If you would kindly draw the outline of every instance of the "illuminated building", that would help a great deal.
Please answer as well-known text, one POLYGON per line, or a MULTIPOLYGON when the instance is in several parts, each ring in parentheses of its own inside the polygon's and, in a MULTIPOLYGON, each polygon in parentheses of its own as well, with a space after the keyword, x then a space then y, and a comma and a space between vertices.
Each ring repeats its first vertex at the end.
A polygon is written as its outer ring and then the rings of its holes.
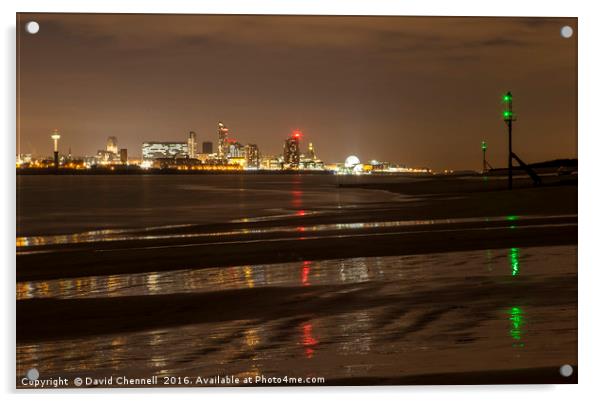
POLYGON ((345 160, 344 165, 337 168, 337 174, 360 174, 364 173, 364 165, 360 161, 358 157, 354 155, 349 155, 345 160))
POLYGON ((245 156, 245 148, 242 144, 237 141, 233 139, 229 139, 228 144, 226 150, 226 157, 227 159, 236 158, 244 158, 245 156))
POLYGON ((108 164, 112 162, 113 162, 115 155, 113 152, 110 152, 106 150, 98 150, 96 156, 96 163, 94 164, 108 164))
POLYGON ((205 154, 212 154, 213 152, 213 143, 210 141, 206 141, 202 143, 202 153, 205 154))
POLYGON ((237 157, 232 157, 228 158, 228 165, 238 165, 244 168, 245 166, 246 168, 246 158, 243 156, 235 156, 237 157))
POLYGON ((308 153, 307 158, 311 160, 315 160, 317 159, 314 148, 313 149, 313 144, 310 142, 308 146, 308 153))
POLYGON ((283 163, 282 162, 282 158, 279 158, 271 156, 265 156, 260 158, 260 167, 261 169, 270 170, 281 170, 282 168, 283 163))
POLYGON ((176 158, 172 157, 168 157, 166 158, 156 158, 152 160, 147 160, 145 166, 163 169, 191 170, 194 170, 201 165, 201 162, 197 159, 185 157, 180 157, 176 158))
POLYGON ((32 154, 20 154, 17 159, 19 163, 31 163, 32 161, 32 154))
POLYGON ((144 142, 142 146, 142 160, 151 160, 165 158, 186 158, 188 155, 188 146, 187 142, 144 142))
POLYGON ((123 163, 121 160, 121 154, 118 148, 117 143, 117 137, 111 136, 107 138, 106 148, 97 151, 93 165, 100 165, 119 164, 123 163))
POLYGON ((123 148, 122 150, 121 148, 119 154, 120 158, 120 162, 123 164, 127 164, 128 160, 128 158, 127 149, 123 148))
POLYGON ((194 131, 190 131, 189 133, 187 146, 188 144, 188 154, 190 158, 196 158, 197 153, 197 149, 196 134, 194 131))
POLYGON ((299 164, 299 168, 303 170, 324 170, 324 163, 320 160, 317 157, 312 143, 308 143, 308 148, 307 155, 301 155, 301 159, 299 164))
POLYGON ((117 154, 118 152, 117 142, 117 138, 113 136, 111 136, 107 138, 106 151, 110 153, 117 154))
POLYGON ((227 158, 228 146, 229 146, 228 141, 228 129, 222 122, 218 122, 218 150, 217 155, 218 159, 224 160, 227 158))
POLYGON ((291 136, 285 140, 284 147, 283 158, 284 156, 284 168, 298 168, 300 160, 300 146, 299 144, 302 133, 298 130, 295 130, 291 136))
POLYGON ((247 168, 259 168, 260 166, 260 158, 258 146, 255 144, 249 144, 245 146, 245 154, 246 164, 247 168))

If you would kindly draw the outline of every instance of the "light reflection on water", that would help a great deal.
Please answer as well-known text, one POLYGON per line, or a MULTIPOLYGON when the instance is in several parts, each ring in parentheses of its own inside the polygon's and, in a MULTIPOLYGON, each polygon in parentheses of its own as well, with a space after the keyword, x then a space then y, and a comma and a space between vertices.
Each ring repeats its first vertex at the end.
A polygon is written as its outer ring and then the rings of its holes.
MULTIPOLYGON (((511 248, 506 251, 500 250, 471 251, 467 252, 401 256, 367 257, 314 261, 207 268, 118 275, 109 275, 24 282, 17 282, 17 300, 49 297, 66 298, 113 297, 216 291, 271 286, 290 286, 331 285, 372 281, 387 282, 405 279, 407 284, 432 278, 461 277, 467 275, 467 270, 484 275, 500 275, 506 266, 501 258, 507 253, 511 276, 517 276, 520 272, 520 249, 511 248)), ((549 271, 559 264, 554 260, 554 264, 549 264, 549 271)), ((552 261, 550 257, 540 256, 547 261, 552 261)))
MULTIPOLYGON (((520 218, 515 216, 511 221, 505 216, 477 218, 460 218, 371 222, 339 223, 287 227, 281 226, 257 228, 246 228, 217 232, 151 234, 158 229, 168 229, 193 226, 191 225, 183 225, 148 228, 141 230, 103 230, 63 235, 16 237, 17 249, 27 247, 98 242, 141 240, 185 239, 202 237, 221 238, 229 236, 276 233, 336 231, 383 228, 426 226, 445 224, 450 224, 516 221, 520 218)), ((549 219, 573 218, 577 215, 559 215, 557 216, 545 216, 549 219)), ((527 216, 520 219, 526 221, 541 219, 541 216, 527 216)), ((308 211, 298 210, 293 215, 300 216, 308 215, 308 211)), ((514 228, 514 223, 509 227, 514 228)), ((250 219, 243 222, 251 222, 250 219)))
MULTIPOLYGON (((567 358, 576 362, 576 304, 557 305, 555 295, 529 293, 528 297, 488 294, 463 298, 462 294, 492 283, 502 285, 511 290, 513 285, 534 281, 533 290, 543 292, 547 278, 566 277, 567 281, 576 280, 576 246, 551 247, 489 250, 409 256, 376 257, 203 269, 130 275, 117 275, 18 283, 18 299, 38 297, 104 297, 195 292, 217 292, 227 289, 256 289, 268 286, 314 287, 320 285, 352 284, 359 289, 368 289, 368 298, 397 300, 403 295, 409 302, 392 302, 376 305, 342 306, 333 313, 314 312, 310 315, 292 310, 288 316, 265 320, 249 319, 206 323, 76 339, 21 343, 17 345, 18 371, 34 366, 46 374, 97 375, 123 373, 140 376, 152 373, 162 375, 308 375, 313 373, 331 378, 350 376, 393 376, 404 374, 463 370, 498 369, 553 365, 567 358), (423 295, 430 290, 447 292, 459 296, 443 306, 423 295), (532 304, 539 297, 546 301, 532 304)), ((334 296, 332 289, 323 294, 314 292, 307 303, 334 296)))

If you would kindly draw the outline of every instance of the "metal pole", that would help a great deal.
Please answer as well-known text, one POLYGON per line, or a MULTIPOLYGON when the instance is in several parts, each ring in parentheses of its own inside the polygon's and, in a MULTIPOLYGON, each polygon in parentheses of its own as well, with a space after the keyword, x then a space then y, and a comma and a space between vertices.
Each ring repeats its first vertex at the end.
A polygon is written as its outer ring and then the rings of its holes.
POLYGON ((486 148, 483 148, 483 166, 482 170, 484 174, 485 173, 487 169, 486 164, 486 148))
POLYGON ((504 96, 504 101, 506 104, 506 108, 504 112, 504 119, 508 127, 508 189, 512 190, 513 173, 512 162, 513 157, 512 144, 512 123, 514 119, 512 108, 512 94, 509 90, 504 96))
MULTIPOLYGON (((512 167, 512 115, 508 123, 509 144, 508 165, 508 189, 512 191, 512 183, 513 179, 512 178, 513 174, 512 167)), ((510 104, 510 110, 512 110, 511 103, 510 104)))

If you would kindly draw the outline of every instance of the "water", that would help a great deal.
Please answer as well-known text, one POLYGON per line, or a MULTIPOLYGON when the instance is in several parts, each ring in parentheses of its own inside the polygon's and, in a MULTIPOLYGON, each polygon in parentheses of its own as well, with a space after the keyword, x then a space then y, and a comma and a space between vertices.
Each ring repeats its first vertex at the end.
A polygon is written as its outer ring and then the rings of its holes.
POLYGON ((158 376, 320 376, 328 380, 363 378, 401 378, 408 375, 547 367, 577 364, 577 246, 520 247, 527 237, 549 240, 529 245, 569 244, 577 223, 575 213, 524 216, 480 213, 479 207, 454 217, 428 216, 435 211, 405 209, 415 198, 380 191, 337 187, 340 180, 391 180, 382 178, 311 175, 244 175, 154 176, 18 176, 17 268, 45 279, 17 282, 17 308, 43 306, 18 316, 17 379, 35 366, 43 378, 124 375, 132 377, 158 376), (420 254, 411 247, 449 242, 463 246, 463 240, 479 250, 420 254), (134 256, 162 257, 150 272, 127 274, 128 264, 138 264, 134 256), (290 261, 272 259, 272 254, 296 242, 290 261), (339 254, 340 258, 328 246, 356 244, 358 253, 339 254), (262 264, 250 264, 245 252, 260 253, 262 264), (386 245, 386 256, 368 252, 378 245, 386 245), (243 265, 232 265, 232 257, 241 255, 243 265), (20 333, 18 328, 31 328, 33 333, 20 333))
MULTIPOLYGON (((218 318, 199 318, 198 323, 167 327, 159 325, 145 330, 115 334, 104 333, 100 326, 96 335, 63 340, 20 342, 17 347, 18 373, 36 366, 43 376, 166 375, 195 376, 232 375, 237 376, 321 376, 328 380, 363 377, 378 378, 455 371, 482 371, 577 364, 576 246, 516 248, 421 255, 360 258, 242 266, 124 275, 97 276, 18 283, 17 298, 102 299, 126 296, 153 296, 175 294, 212 294, 227 297, 225 291, 240 291, 240 302, 221 312, 218 318), (286 289, 284 293, 273 300, 262 300, 262 291, 286 289), (281 305, 286 305, 288 314, 279 314, 281 305)), ((219 305, 210 305, 207 309, 219 309, 219 305)))
POLYGON ((17 176, 17 236, 25 236, 74 233, 107 229, 224 222, 265 217, 277 217, 353 208, 362 205, 392 202, 400 200, 402 196, 382 191, 344 188, 339 188, 337 183, 371 179, 367 178, 347 178, 331 175, 282 175, 166 175, 60 176, 17 176))

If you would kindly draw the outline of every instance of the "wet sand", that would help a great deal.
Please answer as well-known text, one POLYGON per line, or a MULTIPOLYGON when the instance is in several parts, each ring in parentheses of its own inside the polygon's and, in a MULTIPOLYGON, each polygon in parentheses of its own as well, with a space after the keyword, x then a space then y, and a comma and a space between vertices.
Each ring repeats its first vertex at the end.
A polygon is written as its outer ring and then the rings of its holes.
POLYGON ((561 363, 577 366, 576 339, 577 277, 577 185, 558 185, 513 190, 457 191, 432 181, 430 188, 422 182, 371 184, 374 192, 384 189, 405 194, 401 200, 360 203, 348 208, 322 206, 279 216, 252 216, 230 221, 141 229, 116 229, 68 236, 54 235, 20 237, 17 250, 17 371, 37 365, 43 375, 169 374, 202 375, 313 375, 326 377, 326 385, 399 384, 561 383, 578 381, 576 373, 566 380, 557 373, 561 363))

